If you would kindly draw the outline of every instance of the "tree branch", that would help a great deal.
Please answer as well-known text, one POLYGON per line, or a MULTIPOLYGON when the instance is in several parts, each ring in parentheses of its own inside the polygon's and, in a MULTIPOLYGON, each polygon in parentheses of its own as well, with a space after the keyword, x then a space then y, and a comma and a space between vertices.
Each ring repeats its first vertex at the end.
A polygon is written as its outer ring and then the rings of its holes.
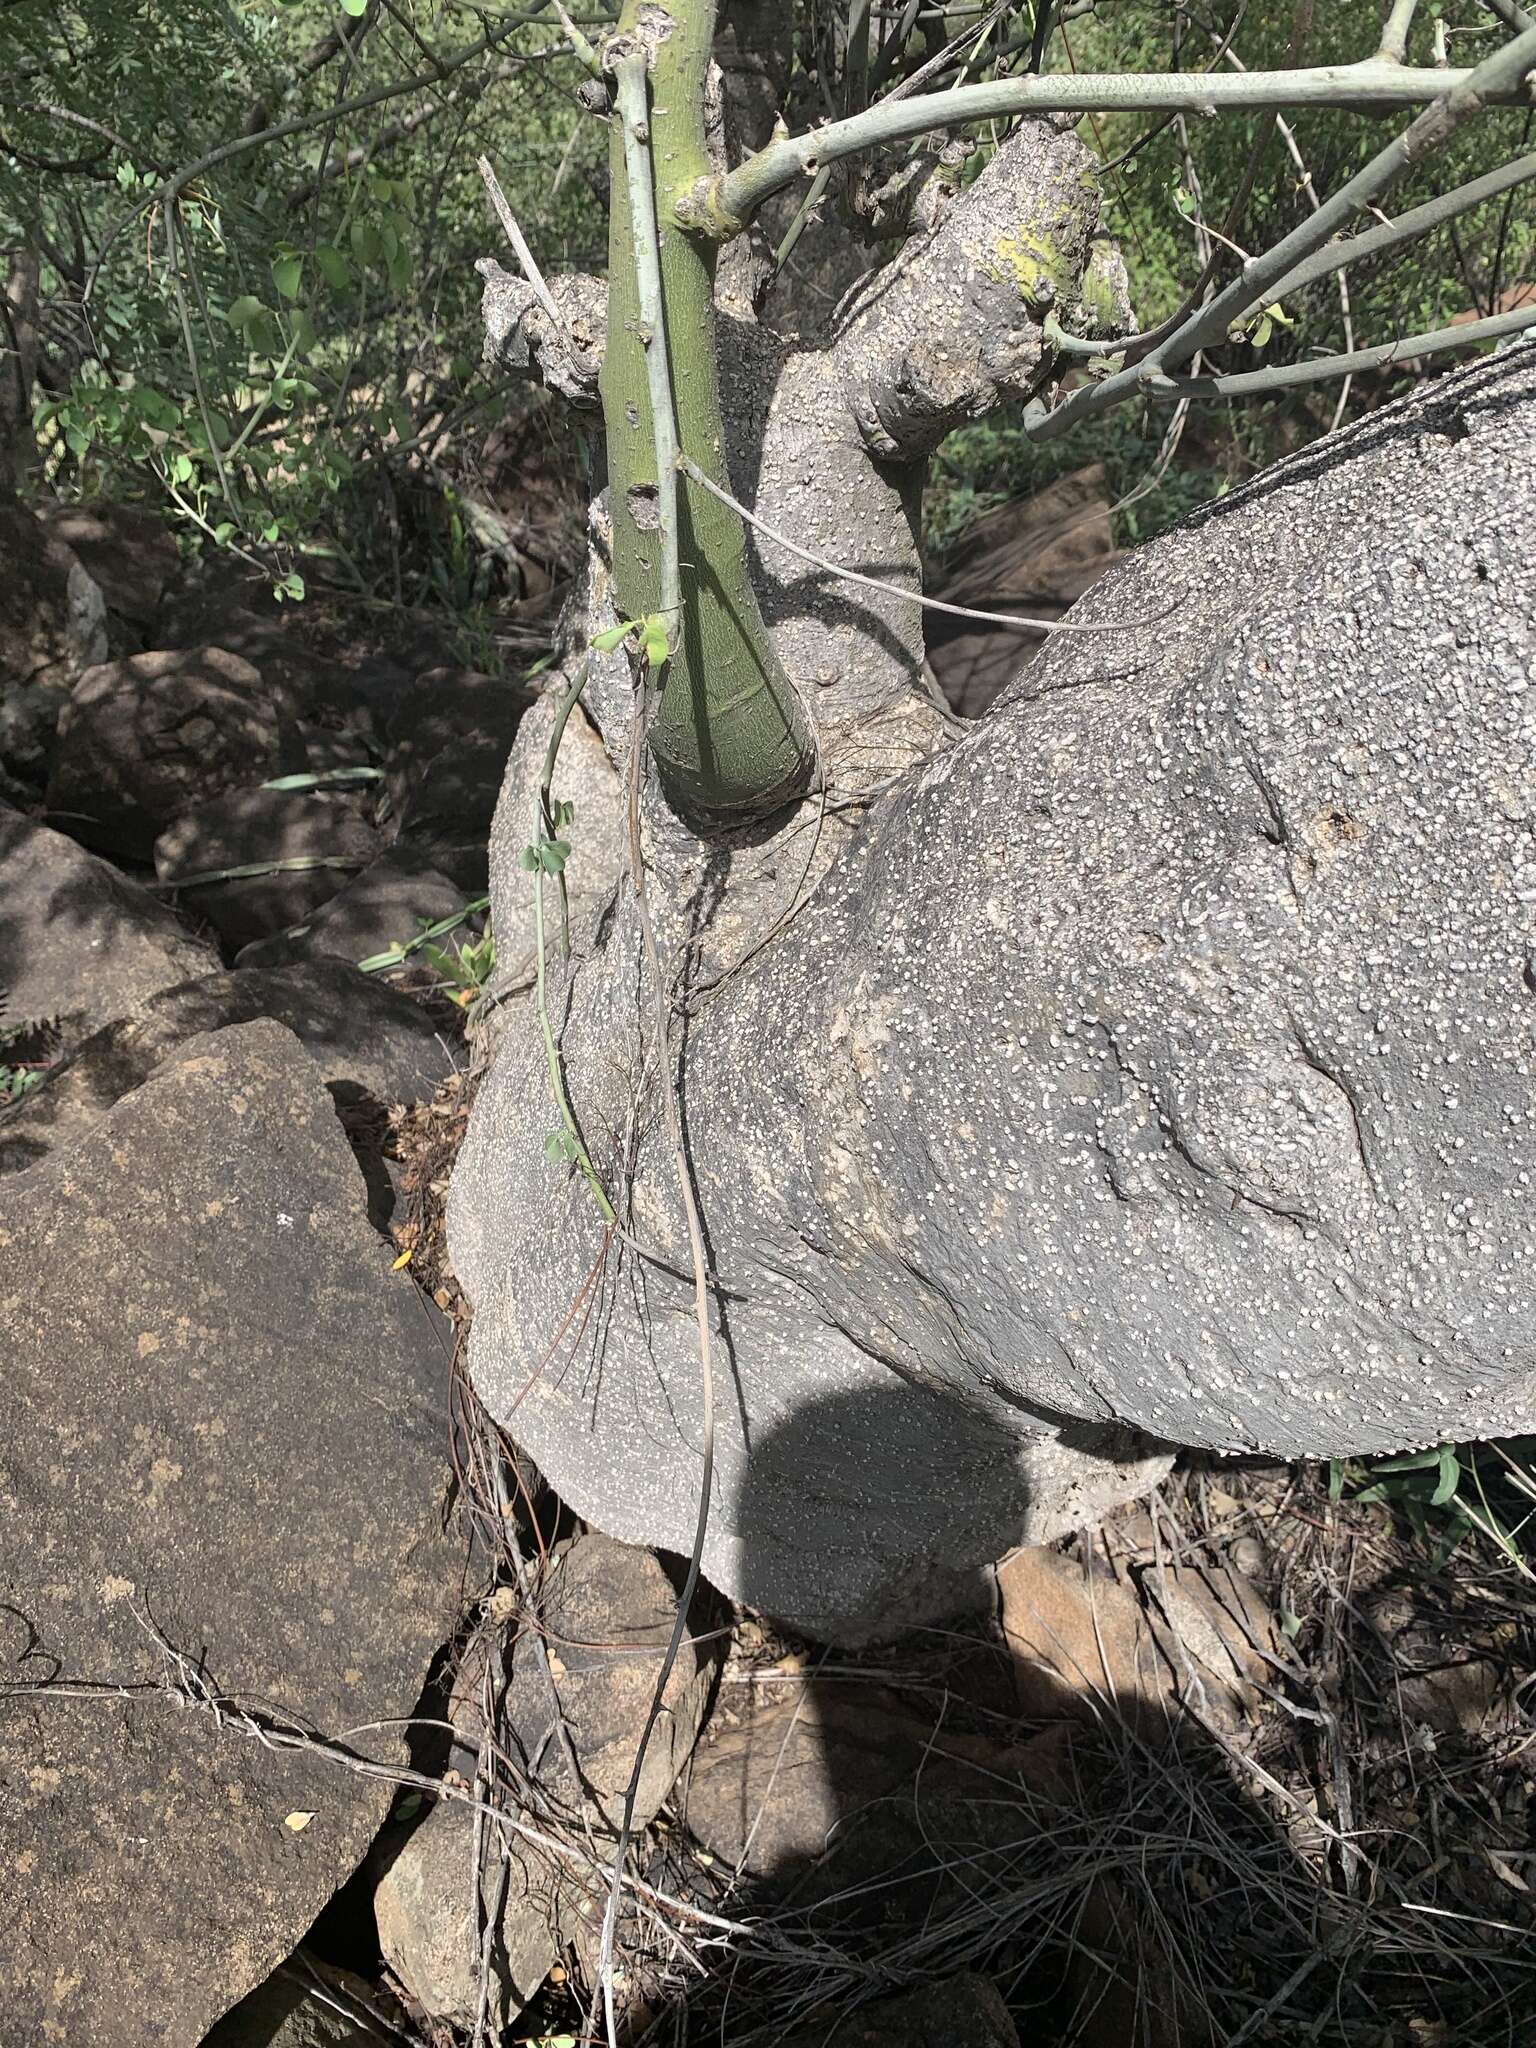
POLYGON ((1232 327, 1256 307, 1268 302, 1293 270, 1381 197, 1406 170, 1444 145, 1466 119, 1522 86, 1536 59, 1535 28, 1500 49, 1422 113, 1306 221, 1262 256, 1245 264, 1240 275, 1139 363, 1077 393, 1030 428, 1031 438, 1043 442, 1055 439, 1081 420, 1104 412, 1143 390, 1147 379, 1162 376, 1200 351, 1225 339, 1232 327))
POLYGON ((1509 337, 1536 325, 1536 305, 1403 338, 1362 350, 1245 373, 1189 377, 1158 375, 1142 381, 1146 396, 1162 400, 1249 398, 1360 373, 1509 337))
MULTIPOLYGON (((1012 78, 878 104, 867 111, 802 135, 773 143, 721 180, 708 180, 678 208, 682 225, 723 234, 736 234, 766 198, 828 162, 926 132, 992 118, 1051 113, 1260 110, 1311 107, 1392 109, 1442 101, 1469 87, 1476 71, 1417 68, 1372 60, 1353 65, 1237 74, 1069 74, 1012 78)), ((1481 89, 1483 103, 1525 103, 1524 66, 1499 85, 1481 89)))
POLYGON ((679 438, 668 361, 668 343, 649 142, 646 57, 638 55, 621 59, 616 67, 617 106, 621 121, 636 276, 656 470, 656 509, 660 541, 660 611, 664 619, 669 653, 680 637, 681 589, 678 495, 679 438))

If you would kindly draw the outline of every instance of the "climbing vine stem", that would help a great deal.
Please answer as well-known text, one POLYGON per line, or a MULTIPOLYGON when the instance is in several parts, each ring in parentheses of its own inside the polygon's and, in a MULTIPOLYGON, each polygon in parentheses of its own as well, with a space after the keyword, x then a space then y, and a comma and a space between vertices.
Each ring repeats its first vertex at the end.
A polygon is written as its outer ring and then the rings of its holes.
POLYGON ((552 796, 552 780, 559 747, 568 720, 585 687, 590 665, 584 661, 561 698, 546 752, 536 800, 533 841, 520 858, 532 877, 535 930, 535 998, 543 1039, 550 1086, 560 1117, 561 1129, 546 1139, 546 1152, 552 1161, 563 1159, 577 1166, 586 1180, 604 1222, 611 1227, 616 1221, 615 1211, 597 1173, 574 1116, 565 1084, 561 1058, 549 1008, 544 889, 546 877, 558 879, 562 894, 562 927, 564 947, 568 953, 568 927, 563 870, 570 848, 560 834, 571 822, 574 807, 557 803, 552 796))

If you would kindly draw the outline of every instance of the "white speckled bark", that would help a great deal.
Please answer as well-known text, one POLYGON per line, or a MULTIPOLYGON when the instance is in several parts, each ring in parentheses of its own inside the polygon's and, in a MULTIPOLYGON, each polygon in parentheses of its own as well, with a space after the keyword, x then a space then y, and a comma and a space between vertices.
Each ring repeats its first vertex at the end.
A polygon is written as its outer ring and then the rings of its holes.
MULTIPOLYGON (((801 916, 691 1015, 682 1058, 689 1137, 719 1285, 723 1407, 719 1499, 704 1563, 715 1583, 749 1602, 844 1636, 940 1609, 1047 1504, 1035 1445, 1051 1436, 1095 1450, 1124 1430, 1223 1450, 1332 1455, 1536 1427, 1532 1332, 1536 843, 1536 351, 1525 347, 1451 376, 1276 470, 1127 561, 1074 613, 1124 630, 1055 643, 985 720, 862 813, 801 916)), ((651 1261, 612 1245, 592 1288, 599 1224, 582 1183, 542 1157, 551 1117, 532 1032, 511 1031, 477 1109, 452 1198, 454 1259, 476 1305, 475 1381, 578 1510, 621 1539, 687 1548, 698 1484, 698 1392, 683 1230, 650 1080, 641 1084, 632 921, 621 895, 591 929, 572 981, 563 1044, 575 1110, 651 1261)), ((729 906, 738 853, 662 873, 673 945, 729 906)))

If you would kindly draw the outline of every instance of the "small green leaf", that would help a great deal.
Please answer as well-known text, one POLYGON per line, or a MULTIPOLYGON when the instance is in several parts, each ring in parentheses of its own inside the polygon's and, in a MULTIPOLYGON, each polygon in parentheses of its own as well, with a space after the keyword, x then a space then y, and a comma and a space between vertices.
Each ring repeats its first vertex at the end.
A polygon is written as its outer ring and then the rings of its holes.
POLYGON ((384 252, 380 237, 375 227, 366 221, 354 220, 349 231, 353 252, 359 262, 365 265, 375 265, 382 260, 384 252))
POLYGON ((1460 1463, 1454 1445, 1447 1444, 1440 1447, 1438 1479, 1430 1498, 1430 1506, 1435 1507, 1444 1506, 1454 1498, 1460 1485, 1460 1463))
POLYGON ((344 254, 332 244, 319 244, 314 251, 315 260, 325 282, 334 290, 345 290, 351 283, 350 267, 344 254))
POLYGON ((274 283, 283 298, 293 300, 297 295, 302 274, 302 260, 297 254, 285 253, 275 258, 271 266, 274 283))
POLYGON ((523 849, 519 856, 519 865, 524 871, 532 873, 539 870, 542 864, 538 847, 528 846, 523 849))
POLYGON ((172 477, 176 483, 183 484, 191 480, 194 473, 194 467, 189 457, 183 453, 176 456, 172 465, 172 477))
POLYGON ((658 613, 646 617, 642 623, 641 640, 643 654, 649 669, 654 673, 664 665, 668 658, 670 650, 665 620, 658 613))
POLYGON ((343 11, 352 18, 359 18, 365 13, 369 0, 341 0, 343 11))
POLYGON ((231 326, 243 332, 249 328, 266 310, 260 300, 249 294, 236 299, 228 309, 225 317, 231 326))
POLYGON ((629 634, 636 622, 624 621, 593 636, 590 645, 595 651, 608 652, 618 648, 629 634))

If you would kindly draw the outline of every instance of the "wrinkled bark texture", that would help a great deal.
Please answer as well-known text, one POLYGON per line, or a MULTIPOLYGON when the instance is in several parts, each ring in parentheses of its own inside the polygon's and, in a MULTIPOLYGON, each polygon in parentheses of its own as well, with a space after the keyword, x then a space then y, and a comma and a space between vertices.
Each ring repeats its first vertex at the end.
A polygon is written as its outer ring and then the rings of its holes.
MULTIPOLYGON (((929 1611, 1031 1522, 1030 1445, 1059 1435, 1069 1448, 1117 1425, 1216 1451, 1338 1455, 1532 1428, 1536 1018, 1536 348, 1457 373, 1275 471, 1127 560, 1072 615, 1121 630, 1056 641, 985 720, 866 808, 801 914, 690 1015, 682 1063, 688 1133, 718 1288, 723 1442, 705 1571, 731 1594, 836 1635, 929 1611)), ((621 890, 589 929, 568 993, 563 1055, 577 1114, 648 1258, 602 1236, 584 1184, 542 1153, 552 1118, 532 1030, 515 1024, 482 1092, 452 1196, 453 1255, 475 1304, 475 1383, 578 1511, 620 1537, 686 1549, 697 1491, 699 1388, 681 1216, 639 1038, 632 918, 621 890)), ((674 898, 668 937, 709 915, 705 889, 674 898)))

